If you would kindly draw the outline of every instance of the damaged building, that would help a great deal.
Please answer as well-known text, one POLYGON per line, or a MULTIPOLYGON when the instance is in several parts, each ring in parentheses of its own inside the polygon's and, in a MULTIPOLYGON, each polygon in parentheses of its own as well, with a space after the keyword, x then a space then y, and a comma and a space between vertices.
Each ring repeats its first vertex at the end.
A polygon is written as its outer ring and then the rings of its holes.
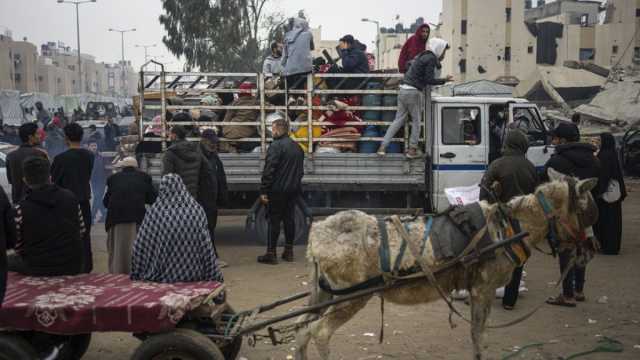
POLYGON ((444 72, 453 74, 457 82, 465 82, 486 79, 514 86, 540 72, 539 66, 562 66, 567 62, 578 62, 596 65, 601 68, 628 67, 637 65, 640 61, 640 0, 569 1, 563 0, 537 2, 526 0, 443 0, 440 34, 450 42, 451 50, 443 64, 444 72), (488 23, 487 18, 496 19, 488 23))

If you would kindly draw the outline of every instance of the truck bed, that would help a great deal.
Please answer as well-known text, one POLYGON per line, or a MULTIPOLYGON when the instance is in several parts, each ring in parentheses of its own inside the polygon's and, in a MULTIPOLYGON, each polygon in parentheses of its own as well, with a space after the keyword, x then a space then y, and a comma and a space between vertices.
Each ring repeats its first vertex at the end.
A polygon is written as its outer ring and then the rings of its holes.
MULTIPOLYGON (((403 154, 391 154, 381 157, 376 154, 342 153, 334 154, 321 153, 314 154, 312 158, 306 157, 303 182, 305 191, 418 191, 425 190, 425 163, 423 159, 408 160, 403 154)), ((250 153, 246 154, 219 154, 224 165, 230 191, 258 191, 264 162, 263 155, 259 153, 250 153)), ((162 165, 162 155, 147 156, 147 170, 157 184, 160 180, 162 165)))

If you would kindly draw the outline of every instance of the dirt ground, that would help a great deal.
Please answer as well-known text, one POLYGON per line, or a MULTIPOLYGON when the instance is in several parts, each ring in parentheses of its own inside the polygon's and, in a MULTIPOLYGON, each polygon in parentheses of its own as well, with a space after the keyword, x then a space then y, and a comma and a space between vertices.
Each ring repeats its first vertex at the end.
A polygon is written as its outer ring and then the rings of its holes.
MULTIPOLYGON (((636 235, 640 230, 640 186, 636 185, 624 205, 624 224, 623 247, 620 256, 598 256, 588 266, 586 291, 587 302, 575 308, 544 306, 531 319, 507 329, 487 330, 487 359, 502 359, 516 349, 531 344, 542 344, 531 348, 510 359, 560 359, 595 348, 604 336, 623 343, 624 352, 591 354, 580 358, 591 359, 640 359, 640 265, 640 238, 636 235), (609 298, 605 304, 596 301, 603 296, 609 298)), ((443 301, 415 307, 406 307, 386 304, 384 322, 385 336, 383 345, 378 343, 381 320, 379 299, 375 298, 356 317, 337 332, 332 341, 332 359, 471 359, 471 343, 468 325, 459 320, 455 329, 449 328, 448 311, 443 301)), ((228 217, 219 219, 218 248, 222 258, 230 264, 224 271, 230 302, 236 309, 245 310, 306 289, 308 278, 303 246, 296 249, 296 263, 276 266, 258 265, 254 259, 264 251, 243 233, 244 218, 228 217)), ((557 292, 551 285, 559 277, 557 260, 535 252, 526 268, 526 285, 529 291, 520 298, 516 310, 509 312, 503 310, 499 301, 495 302, 490 319, 491 323, 503 323, 525 313, 557 292)), ((84 359, 95 360, 128 359, 140 342, 128 334, 94 334, 91 347, 84 359)), ((276 347, 259 342, 254 349, 245 343, 239 359, 247 360, 287 359, 293 344, 276 347)), ((106 271, 105 233, 101 228, 94 228, 94 251, 97 263, 96 272, 106 271)), ((312 344, 309 353, 312 360, 319 358, 312 344)), ((468 313, 468 306, 458 302, 459 308, 468 313)))

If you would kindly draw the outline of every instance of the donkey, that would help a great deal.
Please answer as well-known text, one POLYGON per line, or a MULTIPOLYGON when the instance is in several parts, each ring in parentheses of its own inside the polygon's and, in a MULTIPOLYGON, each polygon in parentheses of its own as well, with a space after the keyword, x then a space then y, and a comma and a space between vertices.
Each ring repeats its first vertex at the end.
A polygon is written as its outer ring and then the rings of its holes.
MULTIPOLYGON (((312 264, 313 288, 310 305, 331 299, 331 295, 318 288, 319 275, 333 288, 344 289, 381 275, 379 250, 380 236, 377 219, 360 211, 351 210, 338 213, 314 224, 310 232, 307 258, 312 264)), ((597 179, 579 180, 559 174, 551 169, 547 172, 552 181, 538 187, 535 194, 517 197, 502 206, 510 217, 519 221, 522 230, 530 234, 523 242, 530 247, 544 241, 551 230, 551 216, 558 220, 555 231, 556 236, 561 242, 576 245, 575 234, 597 222, 597 208, 590 191, 597 185, 597 179), (541 200, 541 196, 551 209, 552 213, 546 213, 541 200)), ((437 280, 445 295, 456 289, 469 289, 471 306, 471 335, 473 346, 473 359, 481 360, 485 326, 495 294, 495 289, 508 283, 516 265, 501 252, 495 258, 481 262, 469 274, 460 266, 439 276, 437 280)), ((322 360, 328 360, 330 355, 329 342, 335 331, 349 320, 366 305, 373 294, 330 307, 318 314, 308 314, 299 318, 297 322, 307 322, 308 326, 301 328, 297 335, 296 359, 305 360, 309 341, 313 339, 322 360)), ((403 305, 411 305, 431 302, 440 299, 437 289, 425 280, 414 282, 406 286, 386 290, 380 295, 387 301, 403 305)), ((498 242, 504 233, 503 222, 495 220, 499 205, 479 202, 484 216, 488 220, 487 230, 492 242, 498 242)), ((390 258, 396 259, 403 239, 394 226, 387 227, 390 258)), ((426 219, 419 217, 406 225, 412 239, 422 239, 426 219)), ((431 268, 440 265, 428 238, 422 257, 431 268)), ((400 269, 409 269, 417 263, 411 253, 407 251, 400 264, 400 269)))

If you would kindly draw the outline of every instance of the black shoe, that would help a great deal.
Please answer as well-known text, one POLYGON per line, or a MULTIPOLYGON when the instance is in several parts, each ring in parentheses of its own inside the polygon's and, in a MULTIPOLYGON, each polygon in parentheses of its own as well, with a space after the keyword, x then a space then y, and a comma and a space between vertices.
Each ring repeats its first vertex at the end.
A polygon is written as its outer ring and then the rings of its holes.
POLYGON ((294 257, 293 250, 285 250, 282 255, 281 257, 283 261, 288 262, 294 262, 294 257))
POLYGON ((268 253, 260 257, 259 255, 257 258, 257 262, 265 264, 273 265, 277 265, 278 264, 278 260, 276 255, 272 253, 268 253))

